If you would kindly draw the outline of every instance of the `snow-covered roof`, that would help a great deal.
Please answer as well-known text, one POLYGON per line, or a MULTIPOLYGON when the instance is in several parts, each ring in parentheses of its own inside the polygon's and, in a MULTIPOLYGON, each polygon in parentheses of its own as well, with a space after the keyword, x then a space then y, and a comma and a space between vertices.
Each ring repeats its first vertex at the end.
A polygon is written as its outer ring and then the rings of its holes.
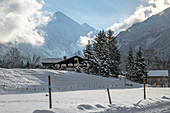
POLYGON ((42 59, 42 63, 56 63, 61 61, 65 59, 57 58, 45 58, 47 59, 42 59))
POLYGON ((149 70, 148 75, 149 76, 168 76, 168 70, 149 70))

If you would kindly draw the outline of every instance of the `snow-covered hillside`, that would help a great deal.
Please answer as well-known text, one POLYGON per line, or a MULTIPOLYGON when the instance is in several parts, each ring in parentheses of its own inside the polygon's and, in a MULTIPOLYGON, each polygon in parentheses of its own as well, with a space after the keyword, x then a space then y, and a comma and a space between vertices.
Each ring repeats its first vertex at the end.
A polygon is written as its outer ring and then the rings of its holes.
POLYGON ((156 54, 162 58, 167 59, 170 55, 170 31, 169 33, 170 27, 170 7, 162 12, 149 18, 143 22, 136 24, 132 26, 128 29, 118 34, 117 38, 122 52, 124 55, 126 54, 130 46, 135 49, 137 49, 140 45, 142 48, 143 49, 153 49, 158 53, 156 54))
MULTIPOLYGON (((52 90, 55 91, 65 91, 76 90, 95 89, 105 89, 106 87, 117 88, 124 88, 129 87, 127 86, 125 87, 125 81, 123 78, 122 80, 113 78, 109 78, 93 75, 84 74, 80 73, 64 71, 51 70, 35 69, 6 69, 0 68, 0 84, 1 88, 0 89, 0 93, 22 93, 26 91, 28 93, 34 91, 35 87, 36 89, 35 93, 36 92, 42 92, 47 91, 48 81, 48 75, 50 75, 52 80, 52 90), (25 90, 28 89, 30 90, 25 90)), ((141 86, 141 85, 127 81, 127 83, 132 84, 134 85, 130 87, 137 87, 141 86)))
POLYGON ((40 58, 51 57, 56 57, 71 56, 76 52, 83 49, 82 47, 78 46, 77 42, 80 38, 80 36, 85 36, 91 31, 96 30, 93 28, 85 23, 81 25, 73 20, 69 17, 62 13, 63 12, 58 11, 52 16, 51 17, 51 21, 45 26, 41 26, 37 28, 42 34, 42 30, 45 34, 44 38, 45 38, 45 44, 39 47, 30 45, 31 44, 23 44, 21 43, 16 45, 22 52, 32 54, 36 53, 40 55, 42 57, 40 58))

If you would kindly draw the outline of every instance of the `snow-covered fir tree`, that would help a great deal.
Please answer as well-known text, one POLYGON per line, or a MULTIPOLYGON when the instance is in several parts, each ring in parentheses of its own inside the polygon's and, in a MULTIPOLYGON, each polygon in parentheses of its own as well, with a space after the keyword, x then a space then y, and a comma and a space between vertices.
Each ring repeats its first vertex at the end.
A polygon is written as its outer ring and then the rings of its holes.
POLYGON ((84 58, 85 56, 83 63, 83 68, 84 72, 89 74, 89 73, 93 74, 97 74, 98 72, 98 70, 96 66, 97 65, 97 61, 96 60, 94 51, 91 42, 90 44, 90 39, 88 42, 88 46, 87 44, 86 47, 83 52, 84 54, 84 58))
POLYGON ((109 69, 109 74, 112 76, 118 77, 119 72, 120 70, 119 71, 120 59, 120 53, 118 49, 117 44, 116 38, 113 34, 113 31, 109 30, 108 30, 106 38, 107 38, 107 49, 106 47, 107 53, 107 58, 108 56, 107 61, 107 62, 109 69))
POLYGON ((87 44, 86 49, 84 51, 85 60, 84 61, 84 69, 86 73, 91 73, 100 75, 108 77, 110 76, 114 76, 117 77, 119 73, 120 55, 120 53, 117 47, 117 43, 116 38, 113 34, 113 31, 109 30, 106 36, 104 30, 99 32, 94 41, 93 45, 92 46, 89 42, 88 45, 87 44))
POLYGON ((136 76, 135 71, 136 67, 135 69, 135 61, 132 48, 130 46, 129 52, 128 50, 128 55, 126 63, 126 69, 127 75, 129 78, 133 76, 136 76))
POLYGON ((93 45, 94 50, 96 54, 97 63, 97 67, 99 70, 99 74, 103 75, 104 76, 109 76, 109 68, 107 62, 108 55, 107 52, 107 45, 106 41, 107 43, 106 37, 106 35, 103 29, 102 31, 100 31, 96 37, 94 42, 93 45))
POLYGON ((147 77, 147 71, 148 73, 146 62, 145 64, 145 60, 142 55, 141 47, 140 47, 136 54, 135 67, 135 73, 137 76, 138 82, 142 82, 143 78, 146 77, 147 77))
POLYGON ((81 73, 81 67, 78 59, 77 58, 77 63, 75 71, 81 73))
POLYGON ((83 52, 84 56, 83 67, 85 68, 83 68, 85 73, 88 73, 89 75, 89 71, 90 67, 89 69, 90 63, 89 59, 90 61, 90 57, 92 49, 90 42, 90 40, 88 40, 88 45, 87 43, 86 47, 83 52))

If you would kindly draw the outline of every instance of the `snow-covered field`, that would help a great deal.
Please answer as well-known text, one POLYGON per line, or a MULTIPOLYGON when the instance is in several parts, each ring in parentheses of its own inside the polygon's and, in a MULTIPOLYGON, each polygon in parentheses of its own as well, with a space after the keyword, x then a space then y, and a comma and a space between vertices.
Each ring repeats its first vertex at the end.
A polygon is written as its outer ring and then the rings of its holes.
MULTIPOLYGON (((49 74, 51 76, 52 90, 53 91, 66 91, 79 90, 106 89, 107 87, 114 88, 127 88, 123 85, 125 84, 125 80, 123 78, 122 80, 113 78, 108 78, 94 75, 90 75, 86 74, 73 72, 63 71, 40 69, 4 69, 0 68, 0 94, 5 93, 30 93, 43 92, 47 92, 48 84, 48 78, 49 74)), ((133 87, 140 87, 141 85, 128 81, 126 82, 129 84, 133 84, 133 87)))
POLYGON ((143 88, 138 84, 127 81, 128 84, 133 84, 133 86, 124 86, 124 79, 121 80, 112 78, 106 78, 97 76, 78 73, 73 72, 61 71, 50 70, 32 69, 28 70, 26 69, 0 69, 0 113, 62 113, 86 113, 90 112, 111 113, 170 113, 170 88, 155 88, 147 87, 147 99, 143 100, 143 88), (49 109, 49 97, 45 95, 48 94, 47 85, 48 78, 47 80, 48 75, 51 75, 52 83, 52 109, 49 109), (112 103, 110 106, 109 103, 108 96, 106 90, 108 86, 110 89, 112 103))

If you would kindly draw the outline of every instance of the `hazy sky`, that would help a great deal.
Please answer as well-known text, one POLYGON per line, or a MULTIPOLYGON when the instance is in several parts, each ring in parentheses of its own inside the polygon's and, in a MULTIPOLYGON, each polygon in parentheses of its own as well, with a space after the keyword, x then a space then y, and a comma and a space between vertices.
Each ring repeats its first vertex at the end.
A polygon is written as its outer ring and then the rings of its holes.
POLYGON ((64 13, 73 19, 81 24, 83 23, 87 23, 93 27, 97 29, 105 29, 109 27, 115 23, 119 22, 122 20, 123 20, 133 14, 136 10, 136 8, 140 6, 141 5, 146 5, 148 2, 148 0, 44 0, 45 4, 44 3, 43 10, 45 10, 54 13, 57 11, 60 11, 64 13))

